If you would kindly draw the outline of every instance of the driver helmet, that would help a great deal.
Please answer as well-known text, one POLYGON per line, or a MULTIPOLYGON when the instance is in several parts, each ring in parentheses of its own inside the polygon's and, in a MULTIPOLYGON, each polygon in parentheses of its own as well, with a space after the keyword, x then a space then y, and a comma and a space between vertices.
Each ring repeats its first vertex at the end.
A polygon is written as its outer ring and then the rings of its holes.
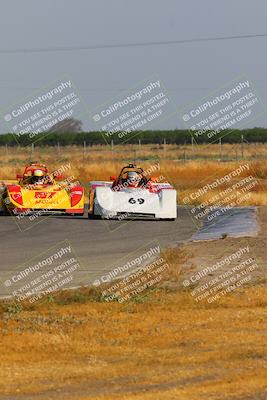
POLYGON ((33 171, 32 180, 33 183, 37 183, 42 182, 45 174, 43 173, 45 172, 39 169, 37 169, 33 171))
POLYGON ((129 181, 130 185, 133 185, 134 186, 138 184, 140 180, 139 174, 137 172, 133 171, 129 171, 127 174, 127 180, 129 181))

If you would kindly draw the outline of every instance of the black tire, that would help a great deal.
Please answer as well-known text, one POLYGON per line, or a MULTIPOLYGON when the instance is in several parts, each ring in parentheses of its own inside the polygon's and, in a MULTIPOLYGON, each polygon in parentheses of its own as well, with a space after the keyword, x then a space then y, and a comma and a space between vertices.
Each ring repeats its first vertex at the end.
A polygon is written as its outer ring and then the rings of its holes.
POLYGON ((2 195, 2 199, 3 205, 2 211, 0 211, 0 215, 3 216, 7 216, 11 215, 11 211, 10 213, 9 210, 7 208, 6 203, 7 205, 7 200, 8 198, 6 197, 6 193, 5 191, 2 195))
POLYGON ((96 215, 95 212, 95 207, 94 205, 92 213, 89 213, 88 211, 88 219, 94 220, 98 220, 102 219, 100 215, 96 215))
POLYGON ((12 214, 12 212, 7 209, 8 208, 4 206, 2 211, 0 213, 1 216, 11 216, 12 214))
POLYGON ((93 213, 88 213, 88 219, 93 220, 100 220, 101 218, 101 216, 100 215, 96 215, 93 213))
POLYGON ((12 215, 12 211, 9 211, 9 210, 6 205, 6 201, 7 197, 4 197, 3 200, 4 200, 3 209, 1 213, 0 214, 1 215, 5 217, 9 217, 8 216, 12 215))
POLYGON ((89 210, 88 213, 88 219, 93 220, 99 220, 103 218, 99 215, 96 215, 95 212, 95 205, 94 203, 92 213, 89 213, 89 210))

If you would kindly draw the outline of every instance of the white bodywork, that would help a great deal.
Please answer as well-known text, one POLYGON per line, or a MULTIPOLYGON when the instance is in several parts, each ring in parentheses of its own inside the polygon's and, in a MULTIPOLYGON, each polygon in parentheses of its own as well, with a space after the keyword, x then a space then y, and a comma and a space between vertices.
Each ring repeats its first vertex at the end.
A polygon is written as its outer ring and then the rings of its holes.
POLYGON ((125 219, 139 218, 174 219, 177 217, 177 194, 175 189, 168 183, 153 183, 153 192, 146 188, 124 188, 119 191, 112 190, 112 182, 96 182, 90 182, 91 186, 95 193, 94 200, 93 215, 108 219, 112 218, 125 219))

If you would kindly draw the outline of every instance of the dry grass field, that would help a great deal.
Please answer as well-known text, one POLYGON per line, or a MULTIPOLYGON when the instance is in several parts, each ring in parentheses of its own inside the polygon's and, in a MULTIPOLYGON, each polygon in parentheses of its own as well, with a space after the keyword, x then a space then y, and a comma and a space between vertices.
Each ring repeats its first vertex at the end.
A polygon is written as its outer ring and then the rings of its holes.
POLYGON ((159 164, 160 169, 153 175, 165 177, 179 192, 179 203, 184 205, 184 198, 189 196, 188 204, 200 204, 208 199, 211 203, 217 202, 212 200, 217 193, 226 189, 242 178, 252 176, 256 178, 258 184, 249 190, 250 196, 240 200, 239 205, 246 205, 250 204, 259 205, 267 205, 267 146, 260 144, 245 144, 242 149, 240 144, 236 145, 224 144, 223 146, 215 145, 182 146, 170 145, 162 146, 144 145, 140 147, 136 145, 114 146, 113 150, 108 146, 94 146, 84 149, 76 146, 68 147, 35 147, 33 152, 31 147, 27 148, 10 148, 0 147, 0 179, 11 179, 21 172, 25 164, 31 160, 35 160, 48 164, 51 172, 63 166, 70 165, 70 170, 64 174, 74 176, 87 185, 90 180, 109 180, 110 175, 116 175, 125 163, 135 162, 146 170, 159 164), (194 200, 188 195, 209 183, 234 171, 242 165, 248 165, 250 169, 244 170, 238 178, 233 178, 231 182, 227 182, 216 189, 211 190, 194 200))
POLYGON ((24 400, 45 399, 94 400, 98 399, 115 400, 159 400, 207 400, 265 400, 267 395, 267 349, 265 340, 267 329, 266 317, 267 293, 264 287, 242 289, 214 305, 196 304, 188 292, 156 290, 139 302, 131 301, 124 306, 114 303, 104 303, 86 300, 86 294, 66 296, 60 300, 29 308, 19 312, 15 305, 2 305, 0 347, 1 368, 0 373, 0 399, 24 400))

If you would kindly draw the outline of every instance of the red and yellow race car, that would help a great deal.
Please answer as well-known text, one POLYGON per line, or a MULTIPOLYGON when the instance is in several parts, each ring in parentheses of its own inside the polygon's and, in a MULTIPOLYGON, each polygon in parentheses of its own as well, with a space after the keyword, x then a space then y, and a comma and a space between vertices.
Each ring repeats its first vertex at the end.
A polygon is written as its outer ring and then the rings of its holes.
POLYGON ((22 175, 17 175, 17 181, 3 183, 1 192, 2 202, 2 210, 5 214, 10 213, 14 214, 26 212, 28 213, 37 211, 43 214, 61 213, 74 215, 84 213, 84 189, 80 183, 71 178, 64 179, 60 172, 49 173, 47 166, 36 162, 27 165, 22 175))

